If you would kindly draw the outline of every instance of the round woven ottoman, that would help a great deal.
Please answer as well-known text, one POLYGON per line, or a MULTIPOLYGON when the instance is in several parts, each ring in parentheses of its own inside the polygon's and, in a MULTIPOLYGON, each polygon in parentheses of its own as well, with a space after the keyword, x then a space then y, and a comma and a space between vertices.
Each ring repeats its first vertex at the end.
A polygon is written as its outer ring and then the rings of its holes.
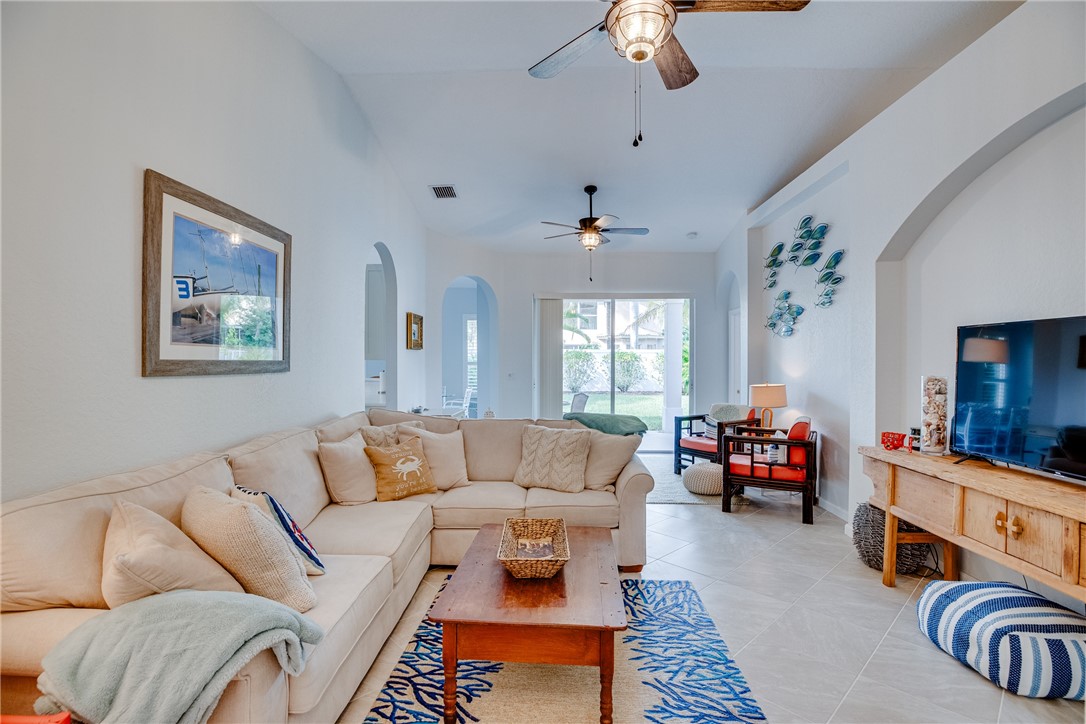
POLYGON ((692 493, 700 495, 721 495, 723 490, 722 467, 719 463, 701 462, 684 469, 682 476, 682 481, 685 488, 692 493))

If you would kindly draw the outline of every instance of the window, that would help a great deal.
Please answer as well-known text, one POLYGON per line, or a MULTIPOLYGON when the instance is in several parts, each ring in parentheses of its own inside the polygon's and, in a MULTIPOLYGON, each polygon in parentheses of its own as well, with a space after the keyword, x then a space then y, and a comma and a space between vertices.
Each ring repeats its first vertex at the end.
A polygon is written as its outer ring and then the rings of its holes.
POLYGON ((464 343, 465 358, 464 362, 465 376, 465 388, 478 389, 478 325, 477 318, 473 315, 466 315, 464 319, 464 343))
POLYGON ((598 322, 597 315, 598 303, 594 302, 580 302, 578 306, 577 314, 578 328, 584 330, 594 330, 598 328, 598 322))

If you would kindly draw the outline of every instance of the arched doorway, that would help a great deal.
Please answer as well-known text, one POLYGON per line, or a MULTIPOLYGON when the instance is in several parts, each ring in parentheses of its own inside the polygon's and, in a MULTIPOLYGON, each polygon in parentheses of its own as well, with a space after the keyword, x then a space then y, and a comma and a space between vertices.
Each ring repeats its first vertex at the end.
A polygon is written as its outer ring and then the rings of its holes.
POLYGON ((461 276, 450 282, 445 291, 442 306, 442 350, 441 355, 442 406, 445 413, 460 414, 469 417, 481 417, 486 409, 497 411, 497 314, 496 297, 490 285, 483 279, 472 276, 461 276))
POLYGON ((376 242, 367 260, 365 282, 365 407, 383 407, 397 409, 397 288, 395 267, 390 250, 383 242, 376 242))

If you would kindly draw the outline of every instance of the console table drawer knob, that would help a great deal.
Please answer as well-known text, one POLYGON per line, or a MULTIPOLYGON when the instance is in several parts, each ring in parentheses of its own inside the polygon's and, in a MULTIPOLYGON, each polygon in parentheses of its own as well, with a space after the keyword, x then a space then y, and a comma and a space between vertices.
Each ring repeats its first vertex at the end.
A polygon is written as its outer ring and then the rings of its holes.
POLYGON ((1004 530, 1007 526, 1005 513, 1001 512, 997 512, 994 523, 996 531, 1002 534, 1005 532, 1004 530))
POLYGON ((1017 540, 1024 532, 1024 527, 1019 519, 1016 515, 1011 521, 1008 529, 1011 536, 1017 540))

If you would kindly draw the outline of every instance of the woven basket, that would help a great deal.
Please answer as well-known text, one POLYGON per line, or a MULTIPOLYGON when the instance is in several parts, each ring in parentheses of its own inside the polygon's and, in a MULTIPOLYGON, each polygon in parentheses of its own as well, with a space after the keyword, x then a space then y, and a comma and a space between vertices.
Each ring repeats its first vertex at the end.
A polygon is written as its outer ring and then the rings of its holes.
MULTIPOLYGON (((885 512, 864 502, 858 505, 854 513, 852 525, 853 543, 861 560, 871 568, 881 571, 884 545, 885 519, 885 512)), ((928 556, 928 545, 920 543, 897 544, 895 573, 902 574, 911 574, 924 564, 928 556)), ((899 532, 924 532, 923 529, 899 520, 899 532)))
POLYGON ((570 558, 566 528, 563 518, 508 518, 505 523, 497 558, 515 578, 548 578, 554 576, 570 558), (530 548, 537 550, 537 555, 532 555, 530 548))

